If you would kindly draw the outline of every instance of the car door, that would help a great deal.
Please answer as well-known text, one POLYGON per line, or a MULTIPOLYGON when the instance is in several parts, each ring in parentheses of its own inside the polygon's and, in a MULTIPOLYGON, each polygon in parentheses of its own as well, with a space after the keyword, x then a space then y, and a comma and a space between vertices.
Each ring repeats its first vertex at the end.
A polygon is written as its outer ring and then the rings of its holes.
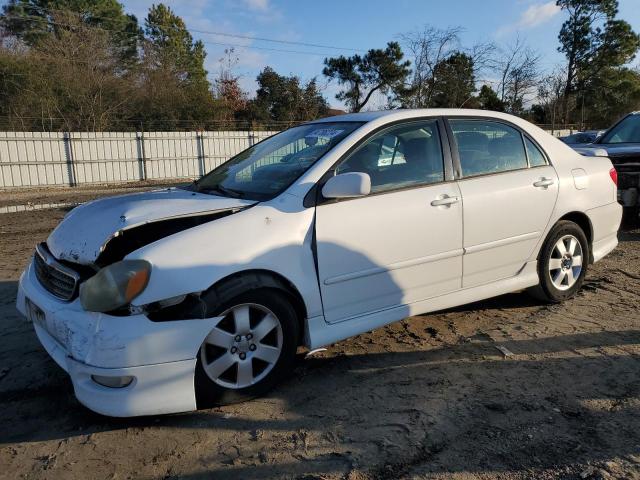
POLYGON ((459 175, 458 183, 463 199, 464 236, 463 287, 467 288, 514 276, 518 273, 532 253, 548 223, 558 195, 558 176, 539 147, 518 129, 508 124, 493 120, 459 118, 449 120, 450 132, 453 139, 453 155, 459 175))
POLYGON ((445 125, 437 120, 424 120, 394 125, 369 137, 335 167, 334 173, 361 172, 370 174, 372 187, 371 194, 360 198, 320 201, 316 209, 316 245, 319 280, 325 317, 328 322, 333 323, 420 300, 459 289, 462 275, 462 207, 458 186, 452 179, 450 152, 446 150, 446 162, 441 137, 445 125))

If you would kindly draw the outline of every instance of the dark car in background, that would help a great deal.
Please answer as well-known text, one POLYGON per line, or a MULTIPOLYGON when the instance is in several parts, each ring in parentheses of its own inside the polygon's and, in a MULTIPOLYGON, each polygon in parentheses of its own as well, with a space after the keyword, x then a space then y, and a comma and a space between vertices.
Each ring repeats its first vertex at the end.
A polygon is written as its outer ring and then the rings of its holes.
POLYGON ((571 146, 584 145, 590 144, 597 140, 605 131, 603 130, 586 130, 588 131, 577 132, 573 134, 566 136, 560 138, 563 142, 571 146))
POLYGON ((618 178, 618 199, 628 213, 637 216, 640 210, 640 111, 630 113, 615 124, 590 145, 570 145, 585 156, 606 156, 610 158, 617 172, 618 178))

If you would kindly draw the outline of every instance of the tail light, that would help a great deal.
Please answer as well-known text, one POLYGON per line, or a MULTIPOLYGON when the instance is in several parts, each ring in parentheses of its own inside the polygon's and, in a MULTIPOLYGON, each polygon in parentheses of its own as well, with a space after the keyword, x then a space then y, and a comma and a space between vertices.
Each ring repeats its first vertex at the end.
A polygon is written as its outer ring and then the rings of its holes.
POLYGON ((609 172, 610 176, 612 180, 617 187, 618 184, 618 176, 617 172, 615 168, 611 168, 609 172))

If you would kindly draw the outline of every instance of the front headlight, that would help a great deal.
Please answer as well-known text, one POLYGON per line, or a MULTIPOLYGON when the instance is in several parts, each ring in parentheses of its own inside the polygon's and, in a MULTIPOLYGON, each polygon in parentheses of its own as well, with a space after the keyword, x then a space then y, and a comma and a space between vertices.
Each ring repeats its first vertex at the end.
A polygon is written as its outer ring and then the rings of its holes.
POLYGON ((80 285, 80 300, 84 310, 98 312, 106 312, 114 310, 128 304, 144 290, 148 283, 152 264, 144 260, 123 260, 101 269, 97 274, 80 285))

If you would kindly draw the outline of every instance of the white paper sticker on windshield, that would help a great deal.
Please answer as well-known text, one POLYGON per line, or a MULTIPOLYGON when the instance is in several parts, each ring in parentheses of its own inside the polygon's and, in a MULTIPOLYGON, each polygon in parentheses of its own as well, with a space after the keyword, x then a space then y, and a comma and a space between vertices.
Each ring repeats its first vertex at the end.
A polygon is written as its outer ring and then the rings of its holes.
POLYGON ((318 129, 311 132, 306 135, 306 137, 330 138, 331 139, 345 131, 342 129, 323 128, 325 129, 318 129))

